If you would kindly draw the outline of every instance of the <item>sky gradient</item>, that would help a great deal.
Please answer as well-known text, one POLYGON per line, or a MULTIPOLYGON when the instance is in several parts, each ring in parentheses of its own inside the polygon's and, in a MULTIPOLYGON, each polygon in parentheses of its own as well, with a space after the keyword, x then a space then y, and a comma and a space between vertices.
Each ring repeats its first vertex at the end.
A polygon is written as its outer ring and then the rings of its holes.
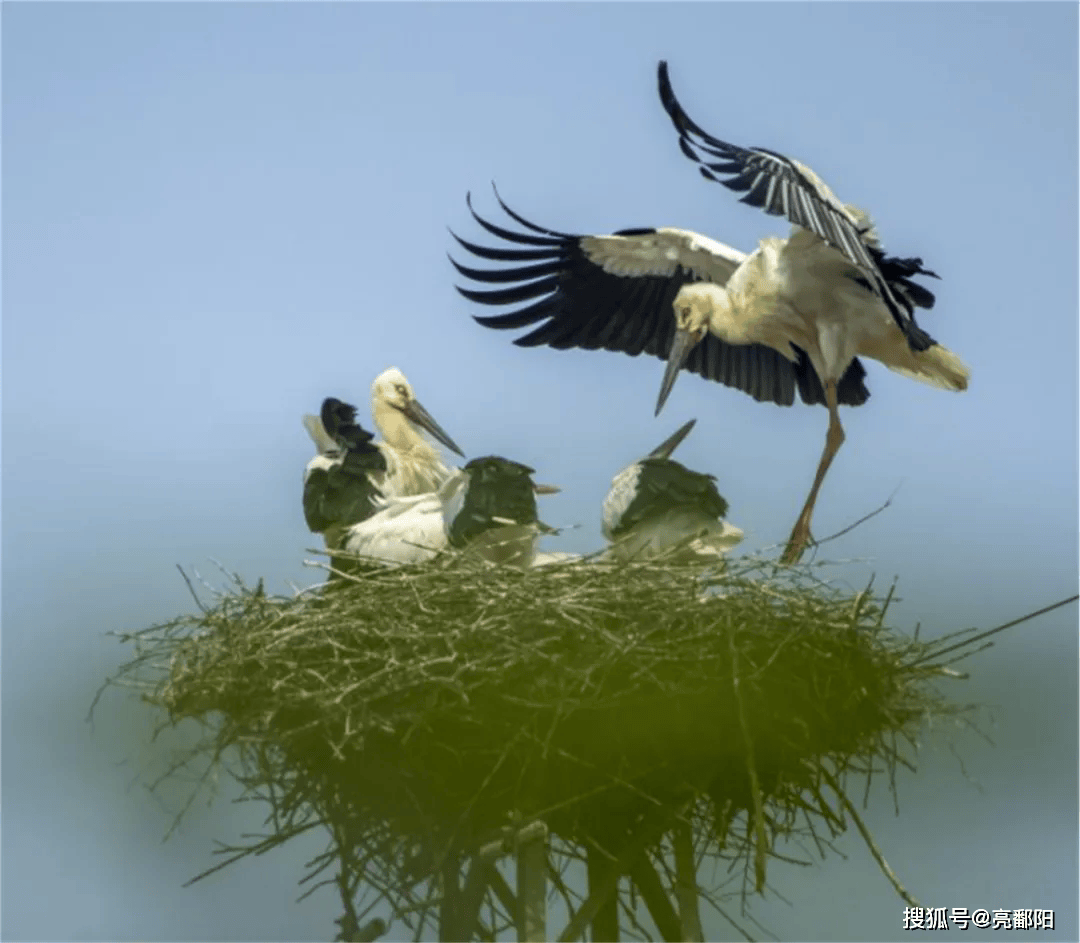
MULTIPOLYGON (((752 553, 785 540, 812 478, 828 419, 824 408, 763 405, 736 391, 683 374, 659 420, 651 415, 664 365, 653 357, 513 347, 514 335, 477 327, 446 256, 455 233, 479 240, 464 199, 495 217, 491 180, 511 207, 545 227, 588 234, 644 225, 692 228, 745 251, 788 227, 702 179, 682 153, 655 91, 656 62, 666 57, 679 100, 705 129, 737 144, 767 147, 809 163, 843 199, 868 209, 890 253, 921 256, 943 278, 921 324, 973 368, 967 393, 945 394, 868 363, 870 402, 841 412, 848 436, 819 498, 814 534, 828 536, 895 496, 888 510, 820 551, 843 584, 899 581, 893 624, 931 634, 997 624, 1077 592, 1077 6, 1069 4, 4 4, 3 11, 2 939, 9 940, 328 940, 337 905, 330 891, 295 904, 302 862, 323 847, 319 839, 242 864, 186 890, 183 882, 212 863, 213 840, 232 841, 261 820, 225 783, 213 804, 197 801, 173 838, 160 842, 190 788, 181 782, 152 795, 144 784, 168 763, 170 745, 148 741, 154 714, 141 702, 110 693, 91 727, 83 720, 96 688, 129 653, 104 633, 161 622, 193 607, 175 563, 219 581, 211 559, 279 592, 318 581, 300 504, 301 473, 313 450, 299 420, 329 394, 357 404, 367 426, 370 381, 391 364, 407 373, 420 399, 470 456, 497 453, 529 464, 564 493, 543 500, 544 520, 570 529, 548 549, 591 550, 600 546, 600 505, 613 475, 694 416, 699 422, 677 457, 715 476, 752 553)), ((1057 929, 1036 939, 1077 940, 1077 609, 1070 607, 1001 635, 950 694, 981 705, 980 729, 927 729, 919 774, 900 776, 900 815, 878 794, 863 814, 894 869, 926 905, 1056 909, 1057 929)), ((854 831, 816 868, 770 866, 770 891, 752 914, 780 939, 900 940, 902 906, 854 831)), ((926 936, 974 940, 971 931, 926 936)))

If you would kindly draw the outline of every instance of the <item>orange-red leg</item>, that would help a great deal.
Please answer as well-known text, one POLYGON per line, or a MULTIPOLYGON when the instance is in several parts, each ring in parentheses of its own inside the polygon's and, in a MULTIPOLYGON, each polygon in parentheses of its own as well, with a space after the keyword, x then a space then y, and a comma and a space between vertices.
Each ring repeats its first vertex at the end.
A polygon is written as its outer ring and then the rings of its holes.
POLYGON ((829 412, 829 424, 824 448, 810 493, 804 506, 797 520, 780 561, 783 565, 790 565, 799 561, 808 542, 812 540, 810 532, 810 523, 818 493, 830 466, 845 439, 845 434, 839 420, 836 381, 828 381, 825 385, 826 402, 829 412))

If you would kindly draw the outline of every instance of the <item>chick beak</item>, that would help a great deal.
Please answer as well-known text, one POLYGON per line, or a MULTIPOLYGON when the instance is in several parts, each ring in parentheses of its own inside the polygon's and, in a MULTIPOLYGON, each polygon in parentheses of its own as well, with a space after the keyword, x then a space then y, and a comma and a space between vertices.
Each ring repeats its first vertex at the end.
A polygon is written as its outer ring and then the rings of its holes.
POLYGON ((648 457, 653 458, 661 458, 665 459, 669 458, 689 433, 696 423, 696 419, 691 419, 681 427, 671 436, 650 452, 648 457))
POLYGON ((464 454, 460 448, 424 407, 417 400, 410 400, 402 411, 410 420, 430 434, 443 445, 457 454, 464 458, 464 454))

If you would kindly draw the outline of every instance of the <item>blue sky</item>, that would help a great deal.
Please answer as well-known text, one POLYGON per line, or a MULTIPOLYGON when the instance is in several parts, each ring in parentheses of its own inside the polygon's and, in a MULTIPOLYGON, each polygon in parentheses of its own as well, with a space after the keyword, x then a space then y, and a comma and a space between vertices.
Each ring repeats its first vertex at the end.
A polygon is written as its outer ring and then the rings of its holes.
MULTIPOLYGON (((316 581, 300 504, 300 475, 312 449, 298 419, 331 394, 366 407, 371 379, 391 364, 405 370, 424 404, 470 455, 497 453, 529 463, 564 492, 544 502, 548 522, 573 528, 551 548, 597 548, 601 502, 613 475, 694 415, 699 423, 678 457, 715 476, 751 552, 785 540, 811 480, 828 420, 823 408, 779 408, 686 374, 659 420, 651 416, 663 364, 612 353, 519 348, 470 320, 477 310, 455 292, 448 229, 477 238, 463 198, 470 189, 481 212, 494 210, 490 180, 514 209, 548 227, 587 233, 650 225, 693 228, 746 251, 787 227, 703 180, 682 154, 655 92, 656 61, 668 58, 676 91, 693 118, 719 137, 796 156, 874 217, 889 251, 920 256, 943 277, 923 325, 973 367, 969 392, 947 395, 868 363, 871 402, 842 412, 848 436, 818 502, 815 534, 836 532, 898 492, 890 509, 822 550, 843 583, 900 580, 895 625, 935 634, 970 625, 989 627, 1077 591, 1077 6, 1068 4, 184 4, 6 4, 3 11, 3 915, 4 940, 326 940, 337 912, 330 893, 294 904, 301 864, 321 843, 280 851, 184 890, 183 881, 212 863, 212 846, 258 826, 257 810, 220 798, 196 804, 175 837, 160 843, 185 787, 151 796, 142 783, 168 761, 165 745, 148 743, 152 714, 140 702, 112 694, 91 729, 82 718, 98 684, 127 654, 105 631, 146 626, 192 608, 174 563, 213 573, 211 558, 278 591, 316 581)), ((979 718, 994 744, 967 730, 928 729, 920 774, 900 777, 901 815, 879 794, 864 815, 893 866, 927 905, 1057 909, 1057 930, 1037 938, 1077 940, 1077 615, 1074 606, 1015 629, 974 661, 954 696, 986 705, 979 718)), ((783 939, 899 940, 902 907, 855 833, 820 867, 771 869, 772 893, 751 905, 758 920, 783 939)))

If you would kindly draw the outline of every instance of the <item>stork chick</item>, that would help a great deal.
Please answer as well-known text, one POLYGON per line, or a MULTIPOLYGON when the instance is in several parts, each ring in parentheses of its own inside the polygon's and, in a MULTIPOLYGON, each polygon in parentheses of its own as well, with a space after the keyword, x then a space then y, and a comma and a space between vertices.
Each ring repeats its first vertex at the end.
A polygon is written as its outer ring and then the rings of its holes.
POLYGON ((548 528, 537 519, 536 494, 558 494, 558 487, 533 483, 534 468, 495 455, 469 461, 463 470, 466 474, 445 495, 444 508, 450 546, 459 549, 467 548, 489 562, 526 568, 533 565, 537 540, 548 528))
POLYGON ((302 422, 316 445, 317 454, 307 465, 304 476, 303 505, 306 523, 313 532, 322 534, 329 550, 337 549, 345 530, 375 513, 381 497, 381 482, 386 472, 387 464, 382 450, 372 443, 373 435, 355 423, 356 408, 335 398, 327 398, 323 402, 319 416, 305 415, 302 422))
POLYGON ((383 498, 379 512, 349 529, 343 542, 346 552, 388 565, 426 562, 447 548, 471 552, 492 563, 525 567, 532 565, 537 540, 547 528, 537 520, 535 494, 555 494, 559 489, 552 486, 534 484, 530 467, 498 456, 477 457, 450 475, 437 492, 420 495, 383 498))
POLYGON ((611 544, 610 553, 619 560, 643 560, 659 558, 684 563, 715 563, 743 539, 743 531, 724 520, 729 504, 718 492, 714 476, 693 471, 670 457, 697 422, 691 420, 641 460, 630 465, 616 475, 603 506, 603 533, 611 544))
POLYGON ((451 475, 451 471, 443 462, 438 452, 422 433, 427 433, 447 448, 464 458, 460 448, 416 398, 410 383, 398 368, 391 367, 376 378, 371 389, 371 406, 373 418, 382 440, 379 444, 388 465, 382 489, 387 497, 418 495, 434 491, 451 475))

